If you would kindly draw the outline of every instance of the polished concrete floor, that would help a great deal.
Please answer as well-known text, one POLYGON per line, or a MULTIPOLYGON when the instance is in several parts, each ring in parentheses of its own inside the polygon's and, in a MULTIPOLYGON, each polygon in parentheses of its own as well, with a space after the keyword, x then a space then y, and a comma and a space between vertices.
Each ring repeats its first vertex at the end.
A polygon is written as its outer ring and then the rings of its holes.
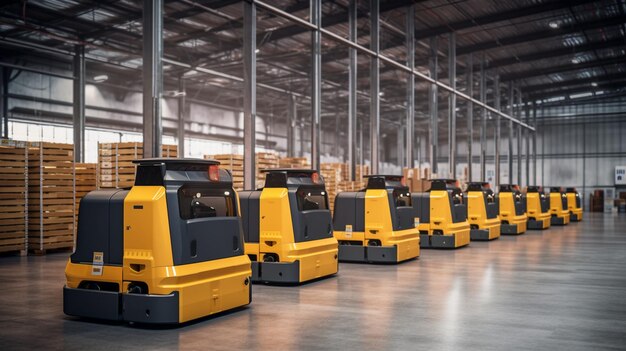
POLYGON ((540 232, 529 232, 519 237, 504 237, 489 243, 472 242, 470 247, 455 251, 423 250, 420 258, 397 266, 342 264, 336 277, 297 287, 254 286, 252 306, 176 328, 143 328, 120 324, 96 323, 63 316, 61 289, 64 283, 64 265, 68 254, 59 254, 42 257, 0 257, 0 349, 149 350, 197 349, 234 350, 319 350, 408 350, 421 349, 440 350, 565 349, 569 350, 626 349, 626 215, 585 214, 585 221, 540 232))

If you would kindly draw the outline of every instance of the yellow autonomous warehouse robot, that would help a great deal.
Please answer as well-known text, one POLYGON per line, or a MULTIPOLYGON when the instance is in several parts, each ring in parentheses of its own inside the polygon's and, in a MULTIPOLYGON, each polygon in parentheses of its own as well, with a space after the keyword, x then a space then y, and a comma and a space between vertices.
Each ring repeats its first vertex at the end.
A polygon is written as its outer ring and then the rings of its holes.
POLYGON ((456 180, 450 179, 436 179, 431 181, 431 188, 425 193, 416 193, 412 194, 412 201, 414 210, 419 220, 420 243, 422 248, 449 248, 453 249, 465 246, 470 243, 470 225, 467 219, 467 206, 465 202, 463 194, 456 180))
POLYGON ((501 234, 511 234, 516 235, 525 233, 527 228, 527 215, 525 211, 526 205, 517 185, 509 184, 501 184, 499 190, 497 198, 499 213, 499 217, 501 221, 501 234))
POLYGON ((467 218, 470 225, 470 240, 483 241, 496 239, 500 237, 500 229, 501 225, 498 216, 498 206, 495 193, 492 191, 488 182, 469 182, 467 190, 467 203, 468 213, 467 218))
POLYGON ((562 191, 562 188, 558 187, 551 187, 549 196, 550 202, 551 225, 565 225, 569 224, 570 218, 570 213, 568 207, 568 202, 566 193, 562 191))
POLYGON ((527 187, 525 196, 527 207, 528 224, 527 225, 528 229, 540 230, 549 228, 551 224, 551 217, 549 209, 549 200, 541 187, 534 186, 527 187))
POLYGON ((333 237, 331 213, 328 204, 328 198, 323 179, 315 170, 305 169, 270 169, 264 171, 266 175, 265 186, 260 190, 239 192, 244 230, 245 251, 252 262, 252 282, 295 284, 332 275, 338 272, 338 241, 333 237))
POLYGON ((583 212, 580 194, 579 194, 575 188, 569 187, 571 188, 566 188, 567 202, 570 213, 570 221, 575 222, 582 221, 583 217, 583 212))
POLYGON ((76 247, 67 264, 65 272, 67 281, 63 291, 63 308, 67 315, 107 320, 159 324, 181 323, 251 303, 250 262, 244 251, 237 198, 232 186, 232 178, 228 172, 218 168, 219 161, 188 159, 145 159, 136 161, 137 167, 135 185, 129 190, 100 190, 91 192, 81 199, 76 247))
POLYGON ((404 185, 402 176, 384 175, 369 175, 366 189, 356 192, 342 192, 338 194, 335 200, 333 223, 335 236, 339 243, 339 260, 347 262, 397 263, 418 257, 420 252, 420 242, 418 230, 415 226, 415 219, 414 212, 411 206, 411 196, 408 188, 404 185))

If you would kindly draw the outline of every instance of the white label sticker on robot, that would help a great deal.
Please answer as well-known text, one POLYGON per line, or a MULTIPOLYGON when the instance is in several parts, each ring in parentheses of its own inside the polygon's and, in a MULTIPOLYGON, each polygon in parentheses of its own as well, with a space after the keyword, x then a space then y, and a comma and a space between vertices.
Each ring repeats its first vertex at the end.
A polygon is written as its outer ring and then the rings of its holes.
POLYGON ((420 223, 420 219, 418 217, 414 217, 414 227, 417 228, 418 228, 420 223))
POLYGON ((104 260, 103 259, 104 253, 102 252, 93 252, 92 269, 92 275, 98 275, 98 276, 102 275, 103 271, 104 260))
POLYGON ((346 225, 345 231, 345 235, 347 238, 351 238, 352 236, 352 225, 346 225))

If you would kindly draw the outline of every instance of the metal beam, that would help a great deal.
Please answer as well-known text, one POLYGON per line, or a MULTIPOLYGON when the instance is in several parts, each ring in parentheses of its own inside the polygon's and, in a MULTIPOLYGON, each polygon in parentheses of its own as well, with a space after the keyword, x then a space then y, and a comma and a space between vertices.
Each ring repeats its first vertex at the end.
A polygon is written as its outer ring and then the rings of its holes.
POLYGON ((380 62, 378 57, 379 53, 380 28, 379 17, 379 0, 370 0, 370 49, 375 55, 370 57, 370 146, 370 154, 371 170, 372 174, 378 174, 379 164, 380 118, 379 111, 380 113, 379 94, 380 90, 379 83, 379 69, 380 62))
MULTIPOLYGON (((411 73, 420 79, 437 86, 450 93, 455 94, 465 100, 472 101, 475 105, 488 110, 508 120, 513 119, 512 117, 490 106, 468 96, 464 93, 454 89, 449 86, 422 73, 416 70, 411 71, 409 68, 393 59, 351 41, 326 29, 322 28, 321 33, 329 39, 343 44, 350 48, 355 48, 360 52, 377 59, 383 62, 387 65, 405 72, 411 73)), ((314 30, 318 29, 309 22, 298 17, 285 12, 276 7, 259 0, 251 0, 257 5, 270 12, 276 14, 310 30, 314 30)), ((524 127, 532 130, 533 128, 520 121, 514 119, 514 122, 520 124, 524 127)))
MULTIPOLYGON (((486 161, 487 139, 486 137, 487 133, 487 116, 488 112, 484 109, 481 109, 481 119, 480 140, 481 150, 480 157, 481 177, 481 181, 486 181, 486 161)), ((479 85, 480 93, 480 101, 486 104, 486 84, 485 61, 485 56, 483 52, 480 64, 480 81, 479 85)))
POLYGON ((607 75, 603 75, 584 78, 578 78, 557 82, 553 82, 544 84, 524 85, 525 90, 534 94, 532 95, 542 95, 556 89, 583 86, 591 86, 591 83, 601 84, 602 82, 613 81, 621 81, 626 80, 626 72, 618 73, 607 75))
MULTIPOLYGON (((530 178, 530 160, 531 156, 530 151, 530 134, 528 131, 524 131, 525 135, 526 150, 525 153, 526 159, 525 157, 526 165, 525 163, 526 170, 525 168, 526 180, 526 186, 527 186, 531 185, 530 178)), ((530 107, 526 104, 525 103, 524 110, 525 114, 527 123, 530 123, 530 107)))
POLYGON ((538 77, 558 73, 581 70, 590 68, 610 65, 623 64, 624 58, 621 56, 611 58, 596 60, 576 64, 572 63, 568 64, 538 69, 537 68, 525 71, 520 71, 507 74, 502 76, 502 81, 508 81, 524 79, 531 77, 538 77))
POLYGON ((163 30, 163 0, 143 0, 143 67, 142 71, 143 75, 143 118, 144 122, 143 135, 143 154, 144 158, 161 157, 162 130, 162 120, 160 103, 163 87, 162 59, 163 55, 163 40, 162 36, 163 30))
MULTIPOLYGON (((405 165, 409 168, 414 168, 414 146, 413 142, 415 138, 415 76, 409 73, 407 81, 406 102, 406 158, 405 165)), ((415 30, 415 5, 413 4, 407 7, 406 16, 406 40, 407 66, 412 72, 415 68, 415 42, 414 38, 415 30)))
POLYGON ((533 100, 532 104, 533 108, 533 126, 535 127, 535 131, 533 133, 533 185, 537 185, 537 107, 535 102, 533 100))
POLYGON ((187 105, 186 104, 186 90, 185 81, 181 76, 178 81, 179 86, 178 89, 178 126, 177 130, 178 148, 178 158, 185 158, 185 118, 187 105))
POLYGON ((321 34, 319 29, 321 28, 321 19, 322 13, 320 0, 310 0, 310 18, 311 24, 317 28, 311 32, 311 41, 312 45, 311 52, 311 74, 310 78, 311 86, 311 163, 312 169, 320 171, 320 145, 321 147, 320 136, 321 100, 322 98, 321 77, 322 73, 321 68, 321 34))
MULTIPOLYGON (((501 140, 500 136, 501 132, 501 119, 499 115, 496 115, 496 121, 495 144, 495 156, 494 160, 495 164, 495 177, 496 189, 500 184, 501 180, 500 163, 500 146, 501 140)), ((496 73, 494 80, 494 89, 493 87, 494 95, 494 100, 495 107, 499 112, 501 108, 500 91, 499 85, 500 85, 499 75, 496 73)))
MULTIPOLYGON (((473 154, 472 149, 473 145, 473 135, 474 131, 473 126, 473 104, 468 101, 467 104, 467 116, 468 142, 468 181, 473 181, 472 162, 473 164, 473 154)), ((466 83, 467 89, 466 93, 470 96, 473 96, 473 54, 467 55, 467 59, 466 66, 469 68, 466 72, 466 83)))
POLYGON ((528 33, 517 33, 508 37, 500 38, 470 45, 464 47, 458 48, 457 53, 460 55, 467 54, 471 52, 481 51, 510 46, 537 40, 544 40, 548 38, 567 35, 573 33, 577 33, 598 28, 604 28, 612 26, 619 26, 626 20, 626 16, 616 16, 582 23, 574 23, 562 25, 560 28, 551 30, 542 29, 528 33))
POLYGON ((74 162, 84 162, 85 145, 85 72, 86 68, 85 63, 85 47, 82 45, 75 45, 75 54, 73 62, 73 73, 75 78, 73 81, 73 132, 74 154, 74 162))
MULTIPOLYGON (((456 179, 456 157, 457 153, 456 132, 456 94, 449 94, 448 119, 448 130, 449 152, 449 175, 451 179, 456 179)), ((456 90, 456 33, 452 31, 449 35, 448 45, 449 43, 448 54, 448 71, 450 86, 452 89, 456 90)))
MULTIPOLYGON (((431 164, 431 174, 437 174, 437 150, 439 134, 438 133, 438 86, 435 84, 431 84, 429 90, 429 108, 430 118, 429 139, 430 141, 429 160, 431 164)), ((430 51, 429 60, 430 78, 436 82, 438 79, 437 69, 438 63, 438 41, 437 37, 431 37, 429 47, 430 51)))
MULTIPOLYGON (((349 180, 356 181, 356 164, 357 158, 356 149, 357 117, 358 108, 357 103, 357 92, 358 88, 357 83, 357 50, 351 46, 349 49, 349 67, 348 98, 348 148, 349 180)), ((350 0, 349 7, 349 40, 356 43, 358 33, 357 26, 357 0, 350 0)))
POLYGON ((287 157, 296 157, 295 149, 296 139, 297 115, 297 107, 294 94, 290 94, 288 100, 288 108, 287 112, 288 116, 287 135, 287 157))
MULTIPOLYGON (((514 182, 513 173, 513 147, 514 129, 513 123, 509 120, 508 141, 508 149, 507 160, 508 164, 509 184, 518 184, 514 182)), ((508 109, 509 115, 513 116, 514 112, 514 90, 513 83, 511 80, 508 85, 508 94, 509 92, 508 101, 508 105, 509 103, 508 109)))
POLYGON ((9 78, 11 69, 3 66, 0 70, 0 128, 2 129, 0 134, 0 138, 8 139, 8 106, 9 84, 9 78))
POLYGON ((256 4, 249 1, 243 1, 244 22, 243 43, 244 75, 243 83, 244 87, 244 189, 253 191, 256 187, 255 180, 256 169, 255 160, 256 129, 256 43, 256 4))
POLYGON ((419 31, 416 37, 417 41, 431 37, 478 26, 483 26, 509 20, 557 10, 582 4, 595 2, 592 0, 570 0, 568 1, 552 1, 509 10, 485 15, 477 17, 473 17, 470 19, 453 22, 419 31))
MULTIPOLYGON (((522 148, 522 129, 520 126, 516 126, 517 128, 517 183, 522 187, 522 159, 523 155, 522 148)), ((522 96, 521 91, 518 90, 516 108, 516 114, 518 119, 522 120, 522 96)))

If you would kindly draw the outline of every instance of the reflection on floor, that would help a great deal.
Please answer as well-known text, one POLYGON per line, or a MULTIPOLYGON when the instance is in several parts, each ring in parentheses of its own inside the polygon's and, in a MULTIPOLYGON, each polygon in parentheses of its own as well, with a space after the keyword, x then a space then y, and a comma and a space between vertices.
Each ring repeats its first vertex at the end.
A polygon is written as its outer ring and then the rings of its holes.
POLYGON ((492 242, 472 242, 469 247, 456 251, 426 250, 419 259, 399 265, 376 265, 342 264, 336 277, 297 287, 254 286, 252 306, 177 328, 153 329, 85 321, 67 317, 62 314, 61 290, 64 280, 63 271, 67 253, 41 257, 0 257, 0 344, 3 349, 143 349, 223 349, 294 350, 299 349, 378 350, 401 349, 550 349, 561 348, 586 350, 600 348, 623 348, 626 342, 626 216, 585 213, 584 222, 513 237, 503 237, 492 242))

